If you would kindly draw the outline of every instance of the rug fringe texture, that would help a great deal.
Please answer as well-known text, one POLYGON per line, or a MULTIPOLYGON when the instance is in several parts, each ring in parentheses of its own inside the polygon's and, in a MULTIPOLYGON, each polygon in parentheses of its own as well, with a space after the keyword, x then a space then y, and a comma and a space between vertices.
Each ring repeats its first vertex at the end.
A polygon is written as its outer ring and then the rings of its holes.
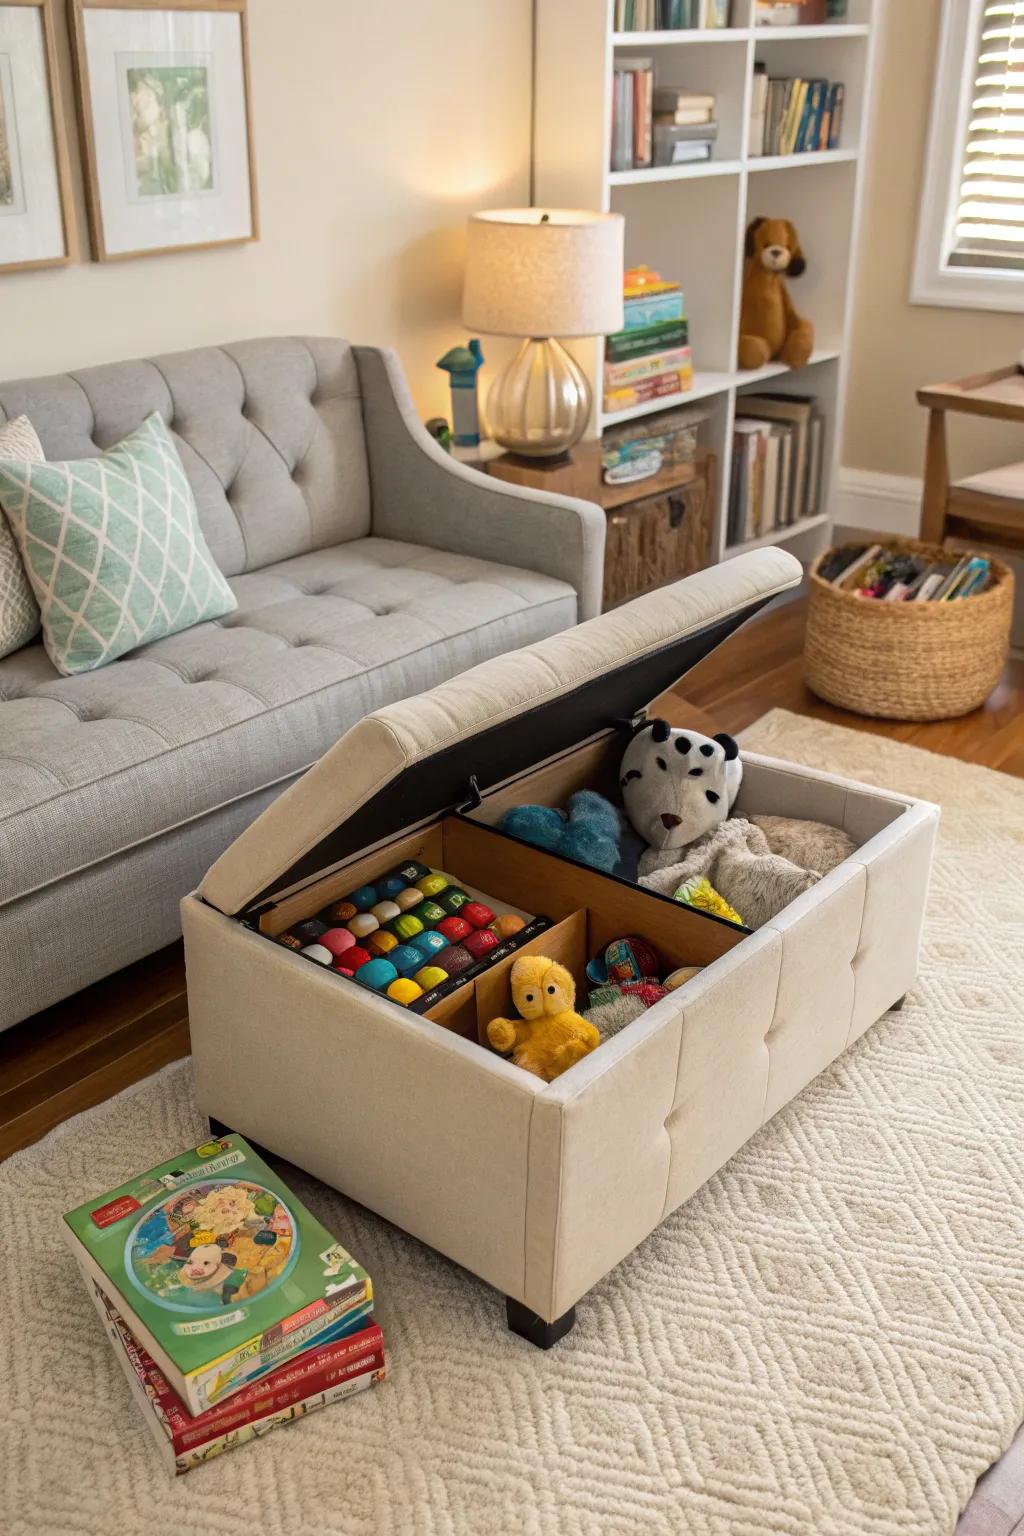
POLYGON ((294 1173, 296 1192, 353 1248, 375 1278, 392 1373, 382 1387, 214 1461, 175 1485, 162 1467, 59 1235, 61 1212, 204 1137, 188 1063, 179 1063, 70 1122, 0 1167, 0 1531, 5 1536, 149 1536, 172 1527, 199 1536, 628 1536, 949 1536, 977 1478, 1011 1442, 1024 1413, 1024 783, 899 743, 774 711, 745 733, 745 746, 940 802, 944 807, 919 979, 902 1013, 888 1016, 788 1106, 581 1303, 575 1333, 547 1355, 505 1332, 502 1299, 473 1277, 313 1179, 294 1173))

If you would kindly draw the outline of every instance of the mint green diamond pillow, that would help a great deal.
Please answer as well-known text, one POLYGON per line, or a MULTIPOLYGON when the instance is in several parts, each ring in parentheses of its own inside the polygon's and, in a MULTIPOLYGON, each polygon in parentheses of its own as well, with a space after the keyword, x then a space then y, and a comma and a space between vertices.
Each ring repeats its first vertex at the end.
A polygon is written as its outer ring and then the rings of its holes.
POLYGON ((42 463, 0 459, 0 505, 8 519, 41 613, 44 645, 56 668, 65 676, 93 670, 146 643, 235 610, 237 601, 211 556, 201 532, 193 493, 174 443, 159 413, 153 413, 121 443, 92 459, 42 463))

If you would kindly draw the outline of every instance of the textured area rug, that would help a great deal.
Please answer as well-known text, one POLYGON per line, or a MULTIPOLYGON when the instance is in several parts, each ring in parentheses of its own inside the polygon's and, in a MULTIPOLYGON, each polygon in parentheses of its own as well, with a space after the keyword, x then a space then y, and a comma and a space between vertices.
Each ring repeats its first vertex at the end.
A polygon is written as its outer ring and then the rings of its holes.
POLYGON ((292 1536, 484 1536, 626 1536, 949 1536, 977 1478, 1012 1440, 1024 1410, 1024 784, 992 772, 859 733, 773 711, 746 734, 747 746, 939 801, 944 808, 920 980, 901 1014, 888 1016, 793 1102, 581 1304, 576 1332, 548 1355, 505 1333, 501 1297, 411 1239, 302 1175, 293 1176, 298 1193, 351 1245, 376 1278, 392 1373, 382 1387, 208 1464, 174 1486, 162 1467, 57 1232, 60 1212, 204 1136, 184 1062, 71 1122, 0 1168, 0 1529, 4 1536, 86 1533, 292 1536))

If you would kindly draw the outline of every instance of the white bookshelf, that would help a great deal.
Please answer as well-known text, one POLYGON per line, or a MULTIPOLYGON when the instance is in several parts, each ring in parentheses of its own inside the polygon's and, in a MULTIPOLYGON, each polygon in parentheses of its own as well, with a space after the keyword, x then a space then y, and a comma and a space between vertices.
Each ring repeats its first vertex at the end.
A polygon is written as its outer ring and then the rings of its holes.
POLYGON ((617 211, 626 217, 626 265, 644 262, 681 283, 685 294, 696 377, 691 391, 609 414, 601 409, 603 342, 572 344, 590 377, 596 402, 590 433, 673 406, 700 402, 711 414, 702 436, 719 463, 713 548, 718 558, 769 543, 784 543, 806 562, 826 545, 842 423, 862 169, 863 134, 868 115, 874 41, 873 19, 882 0, 849 0, 847 21, 817 26, 777 28, 753 25, 753 0, 732 0, 729 29, 617 34, 613 29, 614 0, 537 0, 534 204, 617 211), (725 544, 732 436, 737 397, 769 384, 773 391, 816 395, 826 422, 822 512, 800 524, 735 548, 725 544), (611 74, 617 57, 651 56, 657 84, 712 90, 717 98, 718 135, 711 160, 693 165, 611 172, 611 74), (797 225, 809 266, 792 284, 794 303, 816 326, 816 346, 808 366, 796 372, 776 363, 750 373, 735 366, 746 224, 757 215, 788 217, 797 225), (770 75, 822 76, 845 85, 844 119, 838 149, 783 157, 748 156, 746 139, 754 61, 765 61, 770 75))

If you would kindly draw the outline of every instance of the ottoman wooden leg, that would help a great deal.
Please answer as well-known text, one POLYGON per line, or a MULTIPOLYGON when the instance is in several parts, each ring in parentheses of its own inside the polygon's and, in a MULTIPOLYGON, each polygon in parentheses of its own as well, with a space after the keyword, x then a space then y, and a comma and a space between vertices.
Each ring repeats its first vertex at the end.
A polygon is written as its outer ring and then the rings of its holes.
POLYGON ((907 994, 903 994, 892 1006, 889 1011, 897 1012, 902 1010, 906 1000, 907 994))
POLYGON ((506 1297, 507 1320, 509 1329, 538 1347, 547 1350, 568 1334, 575 1324, 575 1307, 570 1308, 566 1313, 552 1322, 548 1322, 516 1300, 506 1297))

